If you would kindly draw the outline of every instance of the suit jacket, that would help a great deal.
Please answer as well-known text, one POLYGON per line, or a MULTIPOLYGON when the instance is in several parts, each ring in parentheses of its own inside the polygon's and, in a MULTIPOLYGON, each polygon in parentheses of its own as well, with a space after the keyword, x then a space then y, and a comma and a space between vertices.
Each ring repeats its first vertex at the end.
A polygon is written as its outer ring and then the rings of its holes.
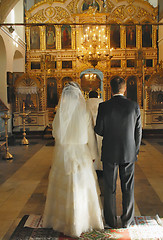
POLYGON ((112 163, 122 164, 125 163, 133 162, 137 160, 137 154, 139 153, 139 149, 141 142, 142 132, 140 110, 139 106, 136 102, 132 101, 121 95, 116 95, 109 100, 100 104, 98 109, 98 113, 95 127, 95 131, 98 135, 103 136, 102 149, 102 161, 108 161, 112 163))

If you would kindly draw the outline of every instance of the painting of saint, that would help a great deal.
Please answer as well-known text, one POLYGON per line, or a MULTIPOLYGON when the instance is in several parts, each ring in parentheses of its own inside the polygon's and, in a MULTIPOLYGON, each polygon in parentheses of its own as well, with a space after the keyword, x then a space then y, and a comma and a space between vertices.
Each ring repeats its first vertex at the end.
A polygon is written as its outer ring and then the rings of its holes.
POLYGON ((36 108, 33 102, 31 94, 27 94, 26 96, 25 103, 25 110, 29 110, 34 111, 36 108))
POLYGON ((110 32, 110 45, 112 49, 112 47, 115 48, 120 48, 120 26, 118 25, 111 25, 110 32))
POLYGON ((127 67, 135 67, 136 65, 135 59, 128 59, 127 62, 127 67))
POLYGON ((18 81, 16 80, 24 74, 25 73, 21 72, 13 72, 13 83, 14 85, 15 81, 18 81))
POLYGON ((100 9, 98 2, 94 0, 84 0, 82 7, 82 11, 88 10, 90 7, 98 9, 96 10, 99 11, 99 7, 100 9))
POLYGON ((142 28, 142 47, 152 47, 152 26, 150 25, 143 25, 142 28))
POLYGON ((126 29, 126 47, 136 47, 136 27, 134 26, 127 26, 126 29))
POLYGON ((70 69, 68 68, 72 69, 72 61, 62 61, 62 69, 67 69, 65 68, 70 69))
POLYGON ((55 31, 55 27, 53 26, 47 26, 46 29, 46 49, 56 49, 56 40, 55 31))
POLYGON ((61 39, 62 49, 71 49, 71 27, 68 25, 63 25, 61 29, 61 39))
POLYGON ((38 26, 34 26, 30 28, 30 49, 40 49, 40 28, 38 26))
POLYGON ((55 107, 58 103, 57 87, 56 79, 54 78, 49 78, 47 81, 47 107, 50 108, 55 108, 55 107))
POLYGON ((136 77, 134 76, 132 76, 128 78, 127 81, 127 98, 129 99, 137 102, 137 84, 136 77))
POLYGON ((111 60, 111 68, 120 68, 121 66, 121 60, 111 60))
POLYGON ((41 68, 40 63, 41 62, 31 62, 31 70, 38 69, 40 69, 41 68))

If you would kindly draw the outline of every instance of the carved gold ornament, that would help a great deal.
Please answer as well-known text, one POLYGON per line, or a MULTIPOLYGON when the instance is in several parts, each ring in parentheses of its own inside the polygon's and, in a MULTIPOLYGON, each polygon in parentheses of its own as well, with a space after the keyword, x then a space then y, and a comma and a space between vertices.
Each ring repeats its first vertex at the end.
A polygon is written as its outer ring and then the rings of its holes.
POLYGON ((45 14, 48 18, 52 18, 56 13, 55 9, 53 7, 49 7, 45 9, 45 14))
POLYGON ((131 16, 135 15, 136 11, 136 8, 133 6, 130 5, 126 7, 125 10, 125 14, 131 16))
POLYGON ((125 7, 125 5, 124 5, 117 7, 113 12, 113 16, 116 16, 114 17, 119 18, 123 20, 126 18, 125 15, 124 11, 125 7))
POLYGON ((46 21, 46 17, 44 15, 44 9, 42 9, 40 10, 31 17, 29 18, 29 22, 45 22, 46 21))

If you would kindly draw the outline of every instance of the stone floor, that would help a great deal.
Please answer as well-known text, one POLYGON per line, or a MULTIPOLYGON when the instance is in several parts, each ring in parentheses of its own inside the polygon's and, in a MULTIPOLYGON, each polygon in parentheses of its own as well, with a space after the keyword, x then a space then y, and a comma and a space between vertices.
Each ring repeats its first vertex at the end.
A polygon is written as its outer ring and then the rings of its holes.
MULTIPOLYGON (((17 139, 9 144, 9 151, 14 157, 13 161, 11 162, 3 160, 3 152, 0 153, 0 240, 8 240, 21 219, 24 215, 33 214, 41 215, 43 212, 46 196, 48 181, 48 176, 54 147, 51 140, 35 139, 29 140, 29 146, 24 146, 20 145, 20 140, 17 139)), ((140 149, 139 159, 136 164, 135 179, 135 215, 153 216, 157 214, 163 219, 163 139, 153 139, 144 139, 140 149)), ((118 180, 117 189, 117 215, 121 215, 121 194, 118 180)), ((103 192, 103 180, 100 175, 99 181, 102 192, 103 192)))

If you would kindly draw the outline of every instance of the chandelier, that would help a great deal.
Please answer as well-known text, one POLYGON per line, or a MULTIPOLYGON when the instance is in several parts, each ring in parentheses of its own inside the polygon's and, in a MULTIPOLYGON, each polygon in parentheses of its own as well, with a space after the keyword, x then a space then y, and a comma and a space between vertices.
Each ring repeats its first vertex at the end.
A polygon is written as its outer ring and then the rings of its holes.
POLYGON ((78 51, 77 56, 78 60, 84 63, 86 63, 88 62, 95 68, 99 61, 107 61, 107 60, 112 58, 112 50, 114 49, 109 49, 108 44, 107 45, 108 40, 106 34, 106 28, 102 26, 88 26, 83 29, 83 36, 81 39, 81 48, 78 48, 78 51))

